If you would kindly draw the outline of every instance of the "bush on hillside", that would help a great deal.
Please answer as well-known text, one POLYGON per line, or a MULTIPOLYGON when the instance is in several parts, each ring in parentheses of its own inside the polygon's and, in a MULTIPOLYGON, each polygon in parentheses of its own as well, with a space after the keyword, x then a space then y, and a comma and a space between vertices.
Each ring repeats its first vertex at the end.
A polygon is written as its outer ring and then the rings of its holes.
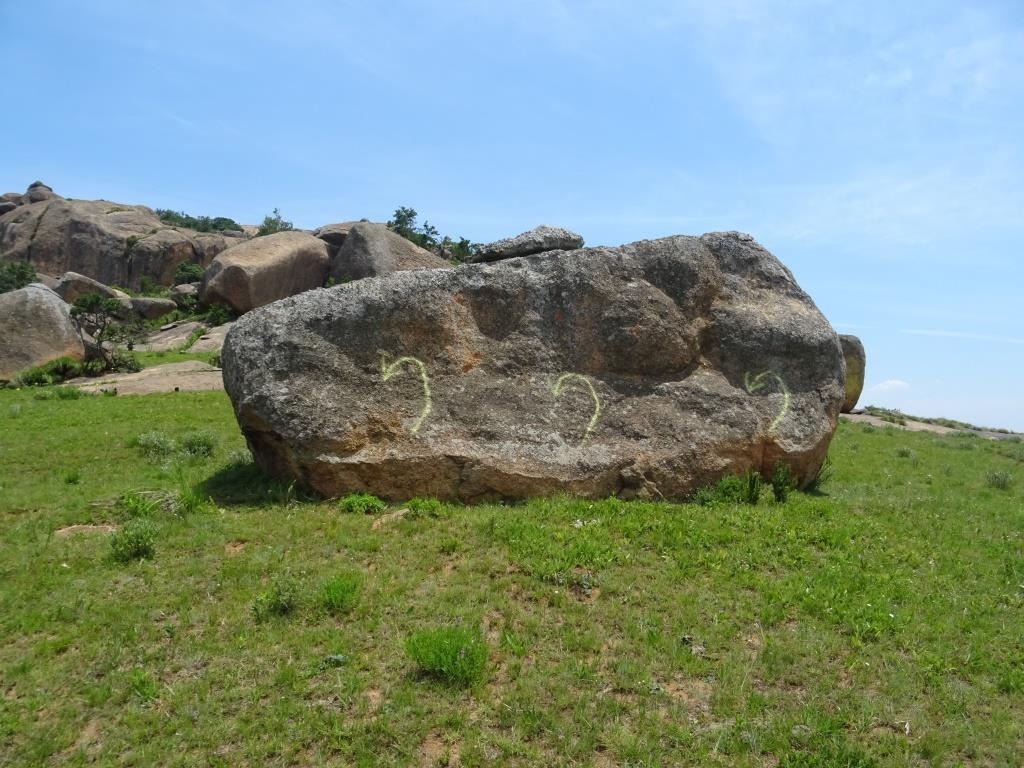
POLYGON ((225 217, 214 217, 204 216, 194 217, 182 212, 165 209, 156 209, 155 213, 162 222, 171 226, 186 228, 201 232, 242 231, 242 227, 232 219, 225 217))
POLYGON ((33 267, 26 262, 7 262, 0 264, 0 293, 4 293, 22 288, 37 280, 37 275, 33 267))
POLYGON ((286 231, 290 231, 294 229, 292 222, 283 219, 278 209, 276 207, 271 214, 265 217, 256 234, 257 237, 286 231))

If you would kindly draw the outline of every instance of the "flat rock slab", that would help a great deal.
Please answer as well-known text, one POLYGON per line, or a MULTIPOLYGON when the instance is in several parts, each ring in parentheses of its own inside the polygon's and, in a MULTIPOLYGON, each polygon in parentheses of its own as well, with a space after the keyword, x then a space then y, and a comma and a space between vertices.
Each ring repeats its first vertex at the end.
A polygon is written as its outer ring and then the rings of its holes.
POLYGON ((149 336, 145 342, 136 346, 136 350, 148 352, 162 352, 180 349, 194 332, 203 326, 198 322, 177 323, 172 327, 161 330, 149 336))
POLYGON ((83 391, 97 393, 103 390, 116 390, 118 395, 163 393, 178 391, 207 391, 223 389, 222 370, 200 361, 185 361, 157 366, 135 373, 115 373, 95 378, 79 378, 68 382, 83 391))
POLYGON ((220 352, 225 338, 233 323, 227 323, 208 330, 187 350, 190 352, 202 353, 205 352, 220 352))

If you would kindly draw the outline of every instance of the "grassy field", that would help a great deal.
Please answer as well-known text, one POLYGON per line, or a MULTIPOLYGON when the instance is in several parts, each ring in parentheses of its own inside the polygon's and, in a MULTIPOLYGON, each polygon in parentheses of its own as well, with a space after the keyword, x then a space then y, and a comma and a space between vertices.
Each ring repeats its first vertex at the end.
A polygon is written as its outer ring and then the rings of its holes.
POLYGON ((223 392, 62 399, 52 390, 5 390, 0 398, 0 765, 69 765, 236 766, 343 765, 816 766, 1018 766, 1024 759, 1024 444, 965 436, 942 437, 843 423, 832 446, 832 476, 818 495, 795 494, 777 504, 766 489, 759 504, 699 506, 554 499, 513 506, 457 507, 423 501, 366 514, 353 503, 307 501, 291 487, 263 480, 250 463, 223 392), (437 632, 449 632, 458 650, 446 668, 437 632))

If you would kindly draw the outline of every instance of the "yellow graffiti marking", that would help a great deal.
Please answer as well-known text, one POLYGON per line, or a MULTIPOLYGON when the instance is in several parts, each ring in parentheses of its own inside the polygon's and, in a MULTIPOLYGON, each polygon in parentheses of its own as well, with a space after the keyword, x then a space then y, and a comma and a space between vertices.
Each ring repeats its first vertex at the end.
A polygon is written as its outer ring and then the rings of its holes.
POLYGON ((423 388, 424 405, 419 417, 410 428, 410 433, 414 435, 418 432, 423 423, 432 410, 432 398, 429 379, 424 363, 415 357, 405 356, 388 365, 385 358, 381 362, 381 373, 383 382, 386 382, 395 375, 403 364, 412 364, 418 367, 423 388))
POLYGON ((748 371, 745 375, 744 381, 747 392, 752 395, 767 385, 767 379, 773 379, 778 385, 783 396, 783 404, 779 413, 771 423, 768 432, 775 431, 787 414, 791 403, 791 394, 783 379, 777 374, 771 371, 765 371, 753 377, 748 371))
POLYGON ((559 377, 552 390, 553 394, 556 398, 560 396, 564 388, 568 383, 579 382, 585 386, 594 402, 594 411, 589 421, 581 442, 586 441, 590 436, 600 417, 602 410, 600 399, 594 387, 589 378, 580 374, 574 373, 566 373, 559 377))

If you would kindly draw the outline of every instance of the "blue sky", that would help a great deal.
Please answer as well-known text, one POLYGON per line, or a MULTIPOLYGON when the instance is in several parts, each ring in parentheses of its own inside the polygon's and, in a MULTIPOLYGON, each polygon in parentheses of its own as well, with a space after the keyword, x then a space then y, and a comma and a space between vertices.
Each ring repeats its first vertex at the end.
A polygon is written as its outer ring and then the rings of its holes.
POLYGON ((590 0, 315 2, 0 2, 0 60, 5 61, 5 117, 0 123, 0 188, 19 191, 38 177, 65 196, 114 200, 257 222, 275 207, 301 228, 360 217, 385 221, 398 205, 412 206, 442 232, 484 243, 546 222, 577 230, 591 246, 722 229, 749 231, 787 265, 839 332, 859 334, 868 353, 867 385, 861 403, 1024 430, 1024 259, 1024 4, 1019 0, 869 2, 717 0, 590 0))

